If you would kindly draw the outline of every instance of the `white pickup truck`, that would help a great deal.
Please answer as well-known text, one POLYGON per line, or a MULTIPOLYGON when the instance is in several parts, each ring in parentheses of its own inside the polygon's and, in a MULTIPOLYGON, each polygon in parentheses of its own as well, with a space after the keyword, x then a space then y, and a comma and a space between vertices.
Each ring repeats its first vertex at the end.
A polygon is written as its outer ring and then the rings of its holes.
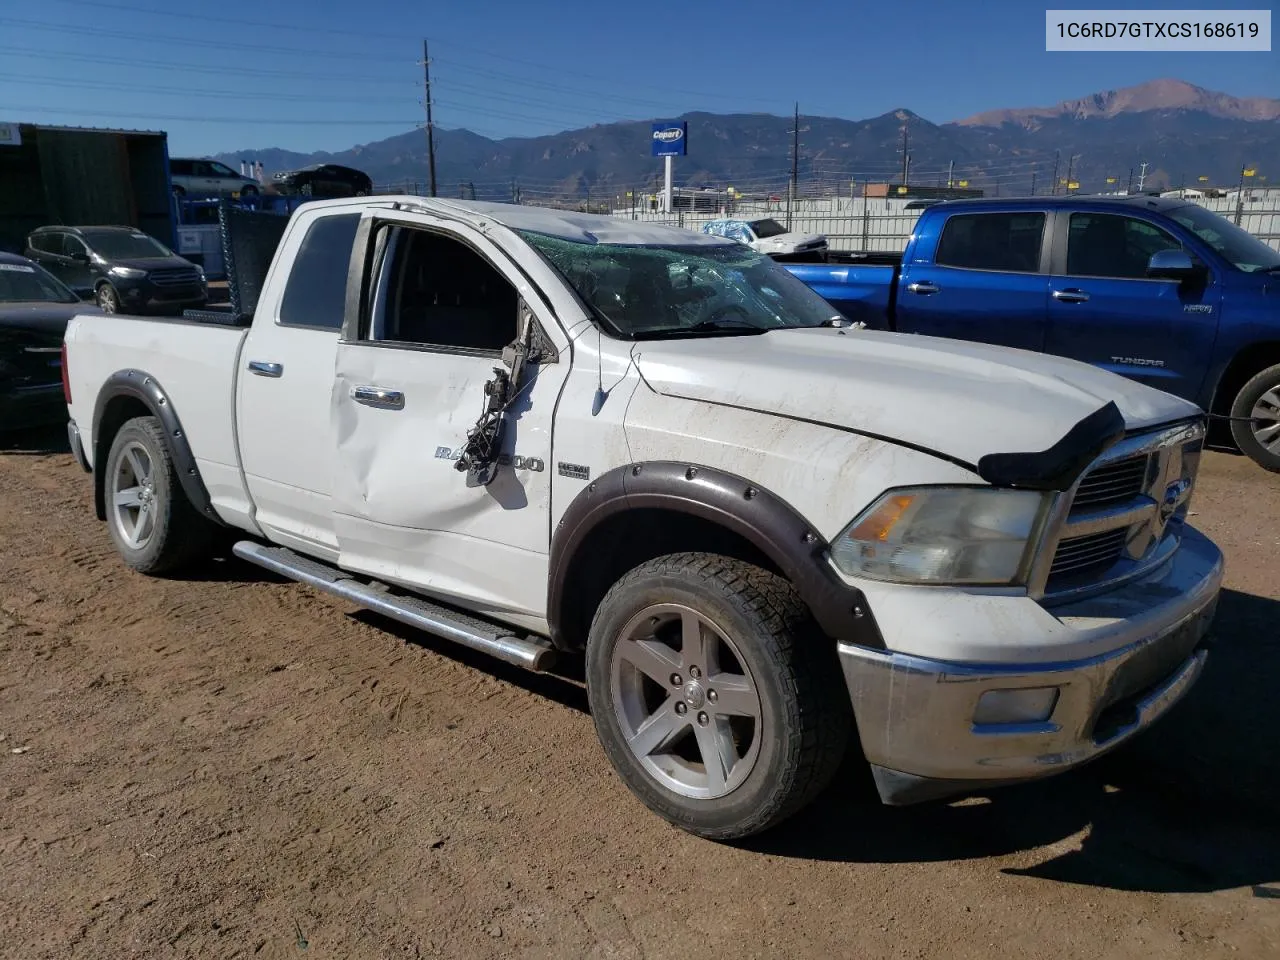
POLYGON ((89 317, 72 321, 64 338, 72 449, 92 477, 97 512, 129 567, 159 575, 202 557, 218 525, 238 531, 237 556, 388 616, 536 671, 557 655, 584 654, 588 699, 605 753, 626 785, 652 810, 690 832, 721 839, 750 835, 794 814, 825 785, 856 737, 885 803, 908 804, 1051 774, 1088 760, 1149 726, 1187 691, 1201 671, 1223 568, 1220 550, 1185 521, 1205 431, 1200 410, 1172 396, 1077 362, 980 344, 858 330, 770 258, 732 241, 661 226, 511 205, 384 197, 310 203, 293 214, 268 261, 255 307, 214 318, 89 317))

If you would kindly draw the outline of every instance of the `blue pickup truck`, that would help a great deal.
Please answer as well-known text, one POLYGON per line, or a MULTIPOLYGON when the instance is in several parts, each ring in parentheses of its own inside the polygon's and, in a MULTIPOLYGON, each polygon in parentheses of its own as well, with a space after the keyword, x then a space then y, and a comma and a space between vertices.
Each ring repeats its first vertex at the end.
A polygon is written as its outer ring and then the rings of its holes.
POLYGON ((944 201, 924 209, 903 254, 832 254, 827 263, 785 265, 848 318, 875 328, 1000 344, 1083 360, 1190 400, 1226 423, 1239 450, 1267 469, 1280 472, 1280 254, 1219 215, 1187 201, 1140 196, 1115 198, 1058 197, 944 201))

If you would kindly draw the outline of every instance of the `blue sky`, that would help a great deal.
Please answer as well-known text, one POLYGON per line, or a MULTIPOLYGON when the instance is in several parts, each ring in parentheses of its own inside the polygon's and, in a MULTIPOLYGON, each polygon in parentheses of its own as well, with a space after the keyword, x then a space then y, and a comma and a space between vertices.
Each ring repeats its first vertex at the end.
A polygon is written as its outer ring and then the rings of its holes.
POLYGON ((0 5, 0 120, 168 130, 173 152, 190 154, 278 146, 296 150, 341 149, 412 129, 422 119, 421 40, 430 38, 436 123, 497 137, 546 133, 599 122, 669 116, 692 110, 788 113, 797 99, 804 114, 862 118, 905 106, 938 123, 992 108, 1040 105, 1162 77, 1173 77, 1238 96, 1280 96, 1280 53, 1072 54, 1044 52, 1044 5, 1018 0, 956 0, 946 3, 805 2, 789 17, 777 0, 710 0, 616 4, 578 0, 431 2, 423 0, 257 0, 253 3, 179 4, 157 0, 4 0, 0 5))

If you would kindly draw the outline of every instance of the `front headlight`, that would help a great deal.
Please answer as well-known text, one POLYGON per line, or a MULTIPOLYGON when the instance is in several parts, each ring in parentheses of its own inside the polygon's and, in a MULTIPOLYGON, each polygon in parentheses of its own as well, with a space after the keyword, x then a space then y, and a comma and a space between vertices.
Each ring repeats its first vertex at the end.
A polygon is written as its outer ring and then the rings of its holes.
POLYGON ((125 279, 138 279, 146 276, 146 271, 141 269, 131 268, 119 266, 113 266, 108 271, 110 275, 125 279))
POLYGON ((1038 492, 980 487, 920 487, 889 490, 857 518, 833 542, 829 553, 837 569, 850 576, 908 583, 986 585, 1014 585, 1025 581, 1033 543, 1038 534, 1048 497, 1038 492))

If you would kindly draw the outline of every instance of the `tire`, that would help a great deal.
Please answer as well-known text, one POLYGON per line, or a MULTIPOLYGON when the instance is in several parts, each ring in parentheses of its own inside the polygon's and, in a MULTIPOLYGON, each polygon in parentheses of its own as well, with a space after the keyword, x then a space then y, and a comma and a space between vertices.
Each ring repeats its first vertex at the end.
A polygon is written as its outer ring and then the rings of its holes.
POLYGON ((761 832, 799 811, 829 783, 842 762, 853 727, 852 713, 834 651, 791 586, 782 578, 750 564, 709 553, 686 553, 660 557, 631 570, 611 588, 595 613, 587 643, 586 676, 591 713, 606 755, 625 784, 650 810, 688 832, 714 840, 733 840, 761 832), (713 768, 697 760, 717 752, 728 761, 713 768), (688 652, 682 638, 695 637, 688 652))
POLYGON ((252 197, 256 197, 260 194, 258 188, 251 185, 249 186, 245 186, 240 192, 241 198, 252 197))
POLYGON ((95 301, 98 307, 106 313, 120 313, 120 296, 112 284, 104 282, 95 289, 95 301))
POLYGON ((1246 383, 1237 395, 1231 407, 1231 429, 1233 438, 1241 451, 1270 472, 1280 472, 1280 363, 1261 371, 1246 383))
POLYGON ((175 571, 207 555, 212 541, 213 525, 196 511, 183 490, 160 421, 151 415, 128 420, 115 436, 105 462, 104 489, 108 529, 115 546, 129 567, 144 574, 159 575, 175 571))

